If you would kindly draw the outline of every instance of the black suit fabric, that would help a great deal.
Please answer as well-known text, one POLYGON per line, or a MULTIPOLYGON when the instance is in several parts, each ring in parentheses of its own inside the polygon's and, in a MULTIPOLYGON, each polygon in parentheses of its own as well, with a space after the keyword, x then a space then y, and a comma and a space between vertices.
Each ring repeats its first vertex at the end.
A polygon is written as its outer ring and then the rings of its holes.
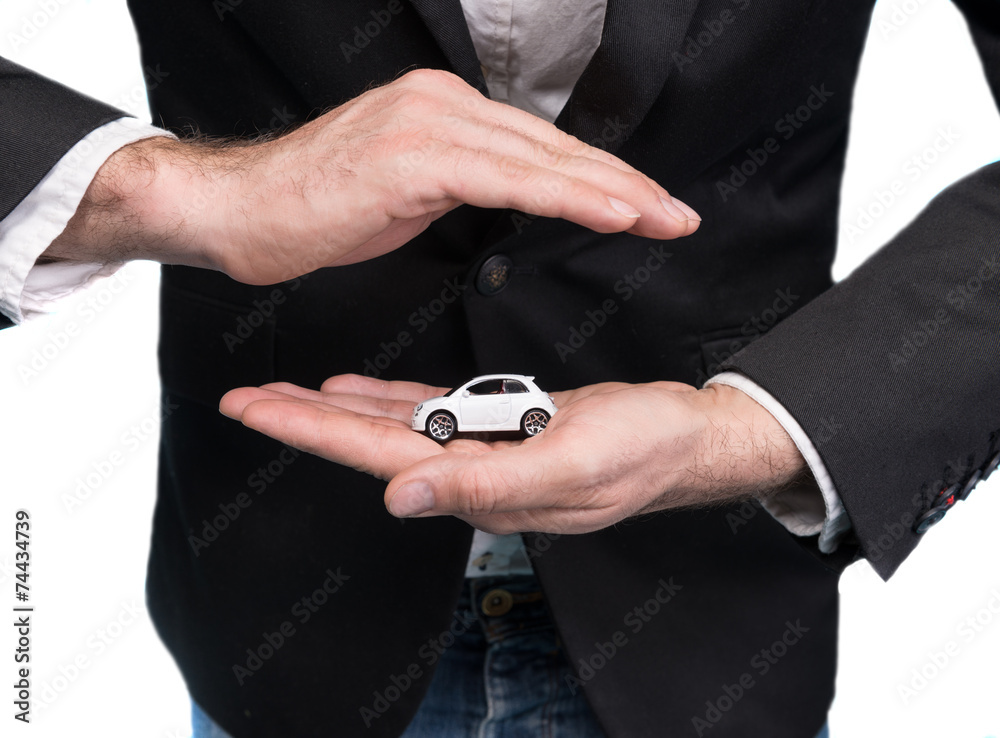
MULTIPOLYGON (((42 77, 8 60, 0 58, 0 100, 3 106, 0 110, 0 219, 7 217, 76 142, 103 124, 122 117, 121 111, 75 92, 60 84, 42 77)), ((0 315, 0 328, 10 327, 13 323, 6 315, 0 315)))
POLYGON ((5 218, 30 192, 76 142, 103 124, 122 117, 121 111, 75 92, 66 87, 0 57, 0 98, 5 106, 0 118, 0 219, 5 218))
MULTIPOLYGON (((603 726, 612 738, 673 735, 808 737, 819 731, 834 696, 838 573, 860 551, 887 577, 920 540, 909 522, 887 547, 880 544, 886 526, 934 507, 938 485, 967 482, 998 451, 997 280, 983 280, 979 293, 899 372, 882 353, 911 326, 934 317, 948 289, 997 257, 997 166, 987 167, 940 196, 911 228, 840 286, 830 277, 852 92, 872 2, 629 3, 610 0, 603 42, 556 123, 582 139, 613 151, 699 210, 705 221, 694 237, 659 244, 625 234, 599 235, 565 222, 462 207, 439 220, 405 247, 382 258, 270 287, 244 287, 216 273, 170 266, 163 269, 160 364, 169 413, 164 424, 148 593, 150 609, 196 700, 234 736, 398 736, 412 717, 434 671, 431 642, 449 630, 473 531, 456 519, 394 520, 383 510, 383 484, 275 443, 218 415, 218 397, 233 386, 283 380, 314 387, 332 373, 356 372, 449 386, 492 371, 524 372, 550 390, 607 380, 700 382, 726 364, 746 374, 780 399, 816 441, 859 534, 828 557, 817 552, 815 539, 796 539, 759 508, 734 506, 651 515, 585 536, 524 536, 568 655, 603 726), (512 277, 504 290, 484 295, 475 286, 481 265, 497 253, 512 260, 512 277), (747 329, 780 299, 785 320, 771 331, 747 329), (777 123, 804 105, 809 119, 789 129, 777 123), (764 150, 768 157, 740 179, 735 173, 764 150), (844 428, 820 443, 824 419, 844 428), (614 657, 595 659, 621 633, 614 657)), ((168 73, 150 94, 155 121, 175 131, 244 136, 308 119, 414 67, 449 69, 485 89, 458 3, 193 2, 161 4, 132 0, 145 64, 168 73)), ((995 20, 979 4, 965 3, 992 84, 999 79, 995 20)), ((75 125, 98 126, 104 111, 92 110, 75 125)))

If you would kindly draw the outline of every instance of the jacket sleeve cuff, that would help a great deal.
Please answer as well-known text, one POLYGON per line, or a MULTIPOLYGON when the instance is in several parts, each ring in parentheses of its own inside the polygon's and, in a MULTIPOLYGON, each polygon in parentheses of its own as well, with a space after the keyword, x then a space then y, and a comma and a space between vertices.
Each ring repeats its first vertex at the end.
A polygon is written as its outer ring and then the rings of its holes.
POLYGON ((16 324, 52 310, 58 301, 84 288, 96 280, 114 273, 122 264, 56 262, 38 265, 36 260, 63 231, 79 205, 98 170, 113 153, 125 145, 154 136, 175 136, 163 130, 131 118, 121 118, 99 127, 77 142, 42 179, 28 195, 0 223, 0 311, 16 324))
POLYGON ((800 425, 774 397, 746 376, 732 371, 725 371, 709 379, 704 385, 722 384, 742 391, 763 407, 778 421, 798 448, 817 483, 820 494, 811 486, 784 490, 761 501, 764 508, 790 532, 799 536, 819 535, 818 548, 824 554, 833 553, 841 540, 851 529, 851 523, 831 478, 813 442, 800 425))

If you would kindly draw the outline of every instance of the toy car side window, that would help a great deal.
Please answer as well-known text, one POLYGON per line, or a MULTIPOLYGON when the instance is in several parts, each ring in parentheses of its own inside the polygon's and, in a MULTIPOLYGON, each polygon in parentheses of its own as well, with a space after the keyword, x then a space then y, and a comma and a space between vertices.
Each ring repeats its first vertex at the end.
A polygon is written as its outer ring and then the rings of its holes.
POLYGON ((476 384, 469 387, 468 390, 471 395, 502 394, 502 384, 501 380, 488 380, 476 384))
POLYGON ((527 388, 521 383, 515 380, 504 380, 504 389, 506 393, 527 393, 527 388))

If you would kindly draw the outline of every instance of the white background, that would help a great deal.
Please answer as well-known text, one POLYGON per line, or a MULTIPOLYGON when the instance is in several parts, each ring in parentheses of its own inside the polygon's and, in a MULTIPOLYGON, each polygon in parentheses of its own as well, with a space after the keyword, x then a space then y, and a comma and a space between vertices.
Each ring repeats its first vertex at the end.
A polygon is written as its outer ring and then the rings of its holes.
MULTIPOLYGON (((0 333, 0 453, 3 462, 0 549, 0 606, 7 613, 13 600, 13 511, 23 506, 32 514, 33 684, 36 703, 30 728, 12 721, 12 689, 4 687, 0 734, 50 738, 77 735, 173 737, 189 735, 187 698, 181 678, 156 636, 142 606, 156 461, 157 376, 155 364, 157 267, 146 262, 128 265, 119 295, 99 285, 51 317, 0 333), (105 479, 95 476, 116 451, 122 460, 105 479), (70 510, 65 502, 89 477, 92 484, 70 510), (59 339, 72 321, 81 329, 68 342, 59 339), (34 358, 38 374, 22 376, 34 358), (87 668, 72 666, 82 656, 87 668)), ((890 583, 883 583, 864 562, 849 569, 842 579, 842 640, 838 694, 830 720, 834 737, 986 738, 1000 735, 1000 712, 996 707, 1000 670, 1000 575, 996 545, 1000 506, 1000 473, 934 528, 890 583), (942 651, 953 640, 959 652, 909 700, 898 689, 911 683, 913 669, 933 671, 932 653, 942 651), (977 632, 960 626, 978 614, 983 624, 977 632)), ((859 207, 875 216, 855 237, 842 236, 836 274, 842 277, 911 219, 936 192, 965 173, 1000 158, 1000 124, 962 19, 949 2, 909 0, 878 5, 855 102, 856 111, 840 223, 859 225, 859 207), (875 190, 887 190, 895 179, 903 183, 905 193, 880 214, 875 190), (944 153, 924 153, 944 128, 961 136, 944 153), (922 157, 927 169, 914 179, 912 157, 922 157)), ((148 119, 133 31, 121 1, 5 0, 0 27, 0 54, 148 119)), ((14 676, 12 627, 2 637, 0 684, 9 685, 14 676)))

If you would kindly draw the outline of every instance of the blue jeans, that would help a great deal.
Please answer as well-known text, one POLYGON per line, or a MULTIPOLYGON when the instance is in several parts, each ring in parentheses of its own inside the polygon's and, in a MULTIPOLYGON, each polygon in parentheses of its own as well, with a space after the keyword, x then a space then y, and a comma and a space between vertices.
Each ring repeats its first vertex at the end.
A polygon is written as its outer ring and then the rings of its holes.
POLYGON ((455 623, 473 623, 446 652, 437 669, 428 694, 402 738, 453 738, 472 736, 479 738, 605 738, 581 690, 571 690, 566 679, 571 673, 536 579, 530 576, 468 579, 459 602, 455 623))
MULTIPOLYGON (((467 579, 454 618, 456 639, 440 658, 429 691, 402 738, 605 738, 580 689, 572 691, 566 679, 571 673, 536 579, 531 576, 467 579)), ((193 738, 231 738, 193 702, 193 738)), ((826 726, 816 738, 830 738, 826 726)))

